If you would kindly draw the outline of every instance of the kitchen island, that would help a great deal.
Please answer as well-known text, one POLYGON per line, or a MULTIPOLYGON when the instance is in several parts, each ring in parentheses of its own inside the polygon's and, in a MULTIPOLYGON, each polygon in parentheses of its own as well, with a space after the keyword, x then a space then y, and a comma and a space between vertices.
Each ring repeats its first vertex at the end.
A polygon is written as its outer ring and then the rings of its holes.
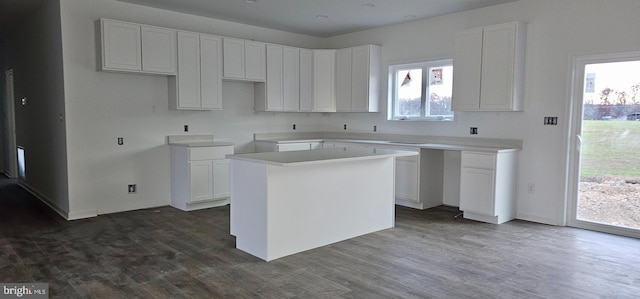
POLYGON ((231 235, 236 235, 236 247, 259 258, 268 261, 369 233, 394 227, 394 170, 396 157, 418 155, 414 152, 353 147, 355 148, 323 149, 304 151, 253 153, 229 156, 232 162, 231 235))

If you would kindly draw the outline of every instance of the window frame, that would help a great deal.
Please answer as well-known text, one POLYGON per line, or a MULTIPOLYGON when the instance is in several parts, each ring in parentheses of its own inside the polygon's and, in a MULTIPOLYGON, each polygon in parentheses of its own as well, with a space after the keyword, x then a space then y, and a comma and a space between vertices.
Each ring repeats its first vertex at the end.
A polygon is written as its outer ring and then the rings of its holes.
POLYGON ((429 88, 429 70, 433 68, 453 66, 453 59, 442 59, 436 60, 408 63, 396 64, 389 64, 389 71, 388 106, 387 120, 398 121, 426 121, 453 122, 455 119, 455 113, 453 110, 451 115, 428 115, 430 102, 427 97, 430 95, 429 88), (398 101, 397 97, 398 93, 397 87, 399 80, 403 80, 403 78, 398 78, 398 71, 409 69, 409 68, 413 69, 422 68, 422 88, 420 116, 416 117, 398 116, 395 114, 398 101))

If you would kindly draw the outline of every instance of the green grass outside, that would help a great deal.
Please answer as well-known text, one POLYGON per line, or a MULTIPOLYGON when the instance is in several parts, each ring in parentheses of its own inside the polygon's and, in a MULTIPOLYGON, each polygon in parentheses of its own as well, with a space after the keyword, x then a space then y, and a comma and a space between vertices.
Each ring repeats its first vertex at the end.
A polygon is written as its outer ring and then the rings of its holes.
POLYGON ((581 175, 590 177, 597 176, 611 176, 640 177, 640 121, 617 121, 583 120, 582 134, 583 140, 581 158, 581 175))

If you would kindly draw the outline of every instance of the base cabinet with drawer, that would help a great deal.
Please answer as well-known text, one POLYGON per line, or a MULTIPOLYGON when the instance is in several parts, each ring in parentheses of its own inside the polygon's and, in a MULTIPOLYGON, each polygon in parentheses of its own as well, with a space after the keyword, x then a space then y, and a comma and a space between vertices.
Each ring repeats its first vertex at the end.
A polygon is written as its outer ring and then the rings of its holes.
POLYGON ((460 208, 464 213, 464 218, 491 223, 498 224, 515 219, 515 211, 517 152, 504 152, 492 153, 463 151, 461 155, 460 194, 460 208))
POLYGON ((230 190, 230 162, 225 156, 234 153, 233 145, 223 145, 225 146, 198 147, 176 146, 171 146, 171 205, 179 209, 187 211, 224 205, 229 204, 230 190))

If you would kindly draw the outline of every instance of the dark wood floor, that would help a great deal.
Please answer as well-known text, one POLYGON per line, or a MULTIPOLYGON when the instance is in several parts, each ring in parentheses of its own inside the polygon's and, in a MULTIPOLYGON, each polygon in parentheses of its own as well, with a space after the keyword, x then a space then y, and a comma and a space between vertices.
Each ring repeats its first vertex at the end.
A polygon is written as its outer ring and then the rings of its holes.
POLYGON ((229 233, 229 207, 215 208, 187 213, 168 207, 105 215, 90 219, 66 222, 9 180, 0 178, 0 282, 45 282, 50 284, 51 298, 236 298, 583 298, 638 298, 640 291, 640 240, 571 228, 547 226, 520 221, 494 225, 453 218, 458 210, 443 207, 422 211, 398 207, 396 211, 396 227, 266 263, 234 248, 235 240, 229 233))

